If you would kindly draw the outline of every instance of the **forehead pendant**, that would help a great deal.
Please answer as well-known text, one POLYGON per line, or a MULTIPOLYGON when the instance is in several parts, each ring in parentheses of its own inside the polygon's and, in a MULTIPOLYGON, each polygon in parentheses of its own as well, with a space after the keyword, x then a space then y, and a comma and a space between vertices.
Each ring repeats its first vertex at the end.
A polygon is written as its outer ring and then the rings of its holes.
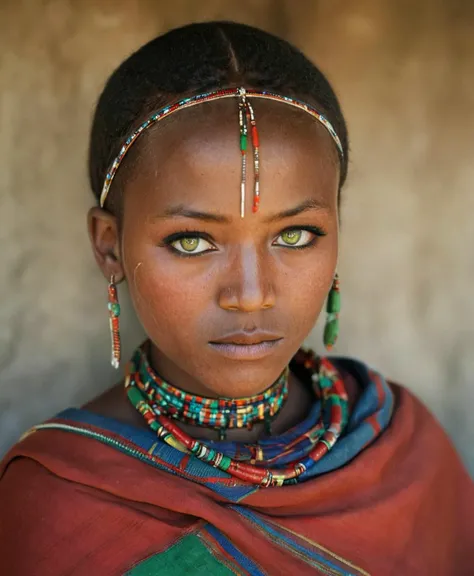
POLYGON ((254 111, 252 106, 246 97, 246 92, 245 88, 239 88, 239 116, 240 138, 241 163, 240 214, 243 219, 245 215, 246 184, 248 139, 249 125, 250 131, 253 154, 254 184, 252 212, 258 212, 260 196, 260 181, 259 158, 259 138, 256 124, 254 111))
POLYGON ((250 139, 252 149, 253 171, 254 178, 252 212, 258 212, 260 201, 260 151, 259 138, 252 101, 256 99, 263 99, 275 101, 300 109, 322 124, 330 135, 336 147, 341 161, 344 157, 342 144, 335 130, 326 117, 310 105, 302 101, 264 90, 254 90, 241 88, 229 88, 192 96, 166 106, 154 113, 137 127, 126 139, 122 144, 117 156, 112 163, 106 175, 100 197, 100 206, 104 207, 113 179, 127 152, 142 133, 151 126, 177 111, 197 105, 225 98, 238 98, 238 112, 240 139, 241 165, 240 206, 240 215, 243 219, 245 215, 247 168, 247 157, 250 139))

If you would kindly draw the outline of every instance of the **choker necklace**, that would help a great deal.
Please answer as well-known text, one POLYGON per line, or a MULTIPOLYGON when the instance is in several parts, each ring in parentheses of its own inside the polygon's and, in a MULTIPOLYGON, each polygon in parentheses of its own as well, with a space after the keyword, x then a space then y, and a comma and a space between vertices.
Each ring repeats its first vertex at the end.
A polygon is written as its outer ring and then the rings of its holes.
POLYGON ((285 466, 267 467, 263 449, 259 444, 246 446, 253 452, 250 462, 236 460, 223 453, 223 447, 211 442, 207 444, 192 437, 184 431, 145 394, 141 388, 141 375, 143 371, 142 361, 144 355, 143 346, 137 350, 128 366, 125 382, 128 398, 160 440, 177 450, 192 455, 207 464, 228 474, 237 481, 261 487, 281 486, 298 483, 311 476, 311 470, 332 448, 345 429, 349 415, 347 394, 341 374, 328 358, 317 358, 312 351, 299 350, 293 360, 311 379, 316 397, 321 404, 320 416, 317 422, 299 438, 294 439, 287 448, 288 456, 285 466))
POLYGON ((280 411, 288 396, 288 379, 289 369, 285 369, 276 382, 263 392, 257 395, 244 398, 208 398, 183 391, 166 382, 154 372, 149 363, 146 352, 149 344, 146 342, 136 350, 132 359, 132 363, 135 367, 134 376, 131 380, 146 401, 148 401, 155 415, 163 414, 184 423, 199 426, 215 429, 219 434, 219 440, 225 440, 227 429, 244 428, 251 430, 256 423, 264 421, 265 434, 271 435, 271 422, 280 411))

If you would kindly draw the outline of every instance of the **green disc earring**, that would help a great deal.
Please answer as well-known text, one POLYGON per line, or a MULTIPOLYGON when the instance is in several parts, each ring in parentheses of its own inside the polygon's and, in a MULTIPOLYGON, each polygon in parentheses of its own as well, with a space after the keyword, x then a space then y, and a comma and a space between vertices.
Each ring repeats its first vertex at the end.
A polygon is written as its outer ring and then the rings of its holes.
POLYGON ((336 272, 332 286, 327 299, 326 309, 327 315, 323 338, 325 347, 329 352, 333 347, 337 340, 339 332, 339 315, 341 307, 341 300, 338 274, 336 272))

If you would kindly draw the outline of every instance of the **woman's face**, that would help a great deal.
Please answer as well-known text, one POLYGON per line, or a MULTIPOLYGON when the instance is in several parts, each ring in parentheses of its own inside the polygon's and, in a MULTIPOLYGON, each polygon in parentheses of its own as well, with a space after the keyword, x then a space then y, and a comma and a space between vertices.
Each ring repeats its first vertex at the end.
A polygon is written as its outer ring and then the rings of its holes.
POLYGON ((140 156, 124 186, 123 213, 119 242, 120 266, 125 276, 138 317, 153 344, 152 363, 164 378, 189 391, 214 396, 242 397, 258 393, 275 381, 312 328, 322 308, 334 276, 338 249, 338 221, 337 196, 339 169, 335 147, 325 129, 303 112, 278 103, 257 101, 254 105, 260 137, 261 201, 258 213, 252 214, 253 174, 252 149, 248 150, 246 215, 240 218, 241 161, 236 101, 220 101, 179 112, 150 130, 140 144, 140 156))

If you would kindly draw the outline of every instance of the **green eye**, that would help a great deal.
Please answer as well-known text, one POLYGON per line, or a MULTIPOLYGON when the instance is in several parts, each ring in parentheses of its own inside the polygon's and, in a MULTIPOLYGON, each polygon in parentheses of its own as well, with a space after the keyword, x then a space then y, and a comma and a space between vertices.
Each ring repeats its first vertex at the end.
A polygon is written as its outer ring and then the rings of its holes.
POLYGON ((181 236, 169 244, 177 251, 183 254, 198 255, 212 250, 213 246, 210 242, 199 236, 181 236))
POLYGON ((283 243, 289 245, 294 246, 292 245, 297 245, 301 239, 303 231, 301 230, 290 230, 283 232, 280 237, 282 239, 283 243))
POLYGON ((182 249, 187 252, 193 252, 198 248, 200 239, 196 237, 190 237, 188 238, 183 238, 178 241, 179 244, 182 249))
POLYGON ((273 243, 273 245, 290 248, 303 248, 311 246, 317 236, 325 235, 317 229, 311 230, 302 228, 286 229, 277 237, 273 243))

